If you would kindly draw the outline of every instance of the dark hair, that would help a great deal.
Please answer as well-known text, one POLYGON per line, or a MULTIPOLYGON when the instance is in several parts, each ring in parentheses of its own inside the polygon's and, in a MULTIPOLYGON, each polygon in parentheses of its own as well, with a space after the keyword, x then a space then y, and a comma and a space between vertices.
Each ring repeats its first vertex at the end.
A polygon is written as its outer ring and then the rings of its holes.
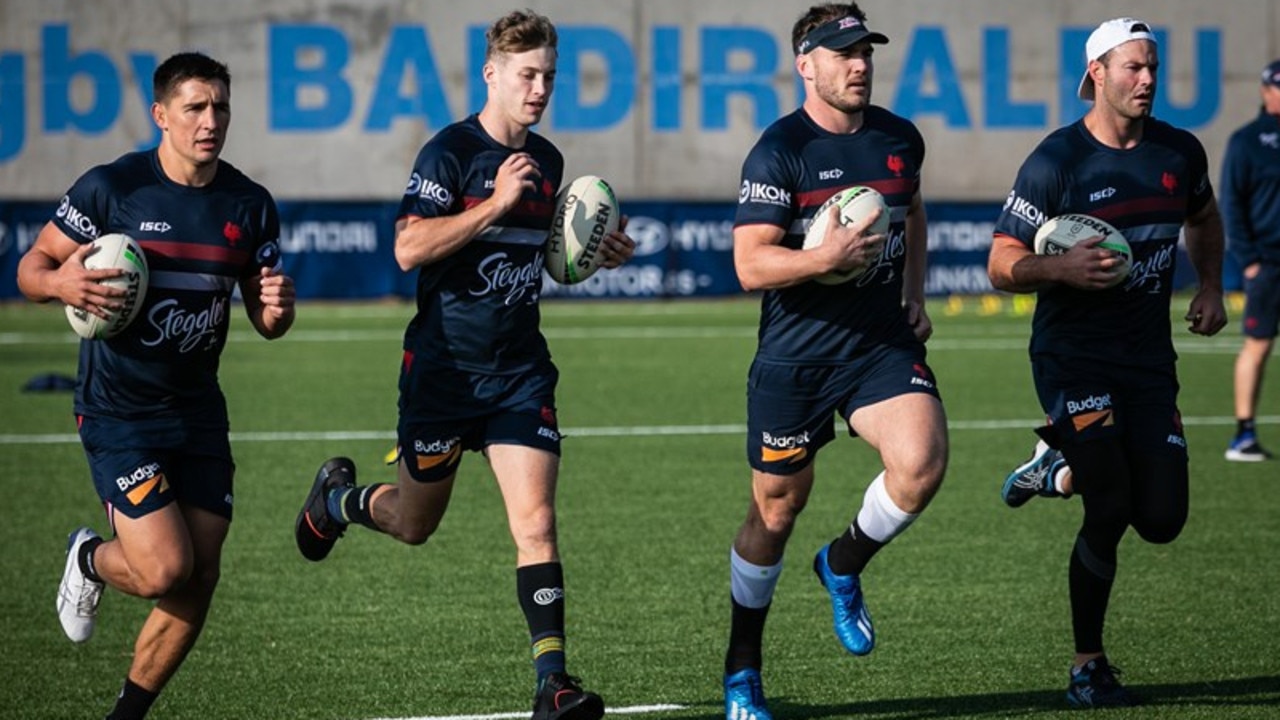
POLYGON ((828 3, 812 6, 796 21, 792 31, 792 48, 797 48, 808 33, 819 26, 842 17, 852 16, 864 23, 868 20, 865 12, 854 2, 852 3, 828 3))
POLYGON ((172 55, 157 67, 153 76, 153 97, 155 102, 164 103, 173 95, 181 84, 190 79, 197 79, 209 81, 220 80, 230 89, 231 79, 229 71, 226 65, 198 52, 185 52, 172 55))
POLYGON ((487 46, 486 55, 486 62, 490 60, 497 54, 507 54, 524 52, 543 47, 557 48, 558 39, 557 32, 553 23, 546 17, 531 10, 513 11, 493 23, 486 33, 487 46))

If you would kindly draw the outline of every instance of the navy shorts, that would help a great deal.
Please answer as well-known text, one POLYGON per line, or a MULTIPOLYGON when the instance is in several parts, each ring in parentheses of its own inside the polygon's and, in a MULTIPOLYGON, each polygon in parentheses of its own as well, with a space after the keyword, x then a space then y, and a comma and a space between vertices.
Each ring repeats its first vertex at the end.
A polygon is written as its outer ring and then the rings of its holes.
POLYGON ((1177 404, 1179 385, 1173 364, 1150 368, 1127 367, 1046 354, 1032 356, 1032 370, 1037 393, 1059 447, 1107 438, 1118 438, 1127 449, 1165 455, 1184 464, 1187 458, 1187 444, 1177 404))
POLYGON ((748 376, 748 416, 747 455, 750 466, 757 471, 777 475, 794 475, 812 463, 819 449, 835 438, 833 412, 846 420, 858 409, 904 394, 923 393, 940 398, 933 373, 926 363, 923 344, 913 347, 882 347, 844 365, 786 365, 754 360, 748 376))
POLYGON ((463 450, 479 451, 492 444, 510 444, 544 450, 559 455, 561 438, 555 413, 555 392, 559 372, 549 362, 512 375, 479 374, 406 361, 402 366, 398 439, 400 454, 412 478, 421 482, 438 482, 449 478, 457 471, 463 450))
POLYGON ((117 511, 130 518, 137 519, 175 502, 203 509, 230 520, 232 516, 234 466, 227 429, 194 428, 182 421, 173 419, 134 421, 82 416, 77 418, 82 442, 96 490, 110 512, 117 511))
POLYGON ((1257 275, 1253 278, 1244 280, 1245 300, 1245 307, 1243 319, 1243 333, 1249 337, 1266 340, 1276 337, 1280 328, 1280 263, 1263 262, 1257 275))

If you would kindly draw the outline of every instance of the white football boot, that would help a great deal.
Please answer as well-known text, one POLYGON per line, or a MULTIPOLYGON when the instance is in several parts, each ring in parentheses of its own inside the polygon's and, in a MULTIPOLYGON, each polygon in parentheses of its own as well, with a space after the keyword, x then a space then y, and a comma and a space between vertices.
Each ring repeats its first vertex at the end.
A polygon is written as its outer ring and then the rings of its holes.
POLYGON ((99 536, 92 529, 82 527, 72 532, 69 537, 64 572, 58 591, 56 606, 63 630, 71 641, 78 643, 86 642, 93 632, 98 607, 105 584, 90 580, 82 571, 78 563, 79 550, 84 543, 99 536))

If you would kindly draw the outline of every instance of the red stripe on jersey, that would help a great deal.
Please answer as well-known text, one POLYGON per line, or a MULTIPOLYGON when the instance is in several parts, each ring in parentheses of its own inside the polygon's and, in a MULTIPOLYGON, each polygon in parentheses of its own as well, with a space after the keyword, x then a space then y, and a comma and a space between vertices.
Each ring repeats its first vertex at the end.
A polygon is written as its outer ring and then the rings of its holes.
MULTIPOLYGON (((871 181, 858 184, 875 190, 887 197, 898 193, 913 194, 915 189, 915 180, 911 178, 892 178, 888 179, 871 181)), ((844 187, 829 187, 798 193, 798 203, 800 207, 815 207, 819 206, 838 192, 847 189, 844 187)))
MULTIPOLYGON (((551 216, 554 211, 554 203, 543 199, 523 200, 510 210, 509 214, 541 218, 551 216)), ((469 209, 485 201, 492 196, 480 197, 469 196, 463 198, 464 210, 469 209)))
POLYGON ((1178 196, 1170 197, 1153 196, 1125 201, 1095 208, 1089 212, 1094 216, 1109 221, 1132 214, 1153 213, 1176 213, 1180 218, 1186 207, 1187 198, 1178 196))
POLYGON ((237 266, 245 264, 250 258, 250 253, 246 251, 223 246, 205 245, 189 243, 145 240, 138 242, 148 253, 167 258, 219 262, 237 266))

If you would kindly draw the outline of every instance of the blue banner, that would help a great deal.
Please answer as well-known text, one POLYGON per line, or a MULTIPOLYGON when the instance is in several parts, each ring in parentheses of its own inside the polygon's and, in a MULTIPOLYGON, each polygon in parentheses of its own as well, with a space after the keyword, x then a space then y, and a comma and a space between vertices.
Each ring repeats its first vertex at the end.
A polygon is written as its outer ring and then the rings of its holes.
MULTIPOLYGON (((728 296, 742 292, 732 263, 734 202, 623 202, 621 211, 630 218, 627 233, 637 241, 636 258, 620 269, 599 272, 577 285, 563 286, 544 276, 543 297, 596 298, 666 298, 728 296)), ((401 271, 394 260, 394 227, 397 202, 291 202, 280 202, 281 245, 286 271, 295 279, 300 299, 335 299, 414 298, 417 273, 401 271)), ((980 294, 992 292, 985 270, 993 223, 1001 208, 996 203, 935 203, 929 205, 929 266, 925 290, 931 296, 980 294)), ((38 233, 56 209, 56 202, 0 202, 0 300, 19 297, 16 281, 17 259, 33 244, 38 233)), ((1193 285, 1196 277, 1184 250, 1179 252, 1174 286, 1179 290, 1193 285)), ((1224 269, 1225 289, 1241 289, 1240 268, 1228 254, 1224 269)))

